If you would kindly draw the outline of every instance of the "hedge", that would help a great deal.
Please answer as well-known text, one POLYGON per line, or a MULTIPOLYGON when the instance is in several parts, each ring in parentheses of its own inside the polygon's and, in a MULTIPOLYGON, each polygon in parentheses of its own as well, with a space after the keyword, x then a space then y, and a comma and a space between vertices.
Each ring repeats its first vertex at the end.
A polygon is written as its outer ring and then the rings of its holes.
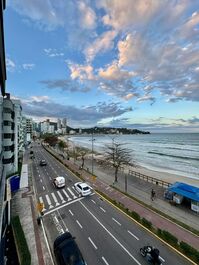
POLYGON ((177 246, 178 244, 178 239, 170 233, 169 232, 164 230, 158 229, 157 232, 158 235, 163 239, 173 246, 177 246))
POLYGON ((15 216, 11 219, 11 223, 13 231, 14 236, 16 243, 17 250, 20 262, 21 265, 30 265, 31 263, 31 257, 26 240, 23 229, 22 228, 20 221, 19 216, 15 216))
POLYGON ((198 263, 196 264, 199 264, 199 251, 198 251, 194 248, 192 247, 188 244, 182 241, 180 243, 180 247, 183 253, 189 257, 194 261, 198 263))

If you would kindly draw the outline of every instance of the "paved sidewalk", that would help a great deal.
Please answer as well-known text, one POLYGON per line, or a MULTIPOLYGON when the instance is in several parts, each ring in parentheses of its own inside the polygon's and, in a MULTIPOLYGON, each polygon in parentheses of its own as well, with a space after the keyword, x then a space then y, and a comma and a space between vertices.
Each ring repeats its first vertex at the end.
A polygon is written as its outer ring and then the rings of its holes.
POLYGON ((37 214, 35 196, 33 189, 33 185, 32 183, 30 167, 28 166, 31 162, 29 159, 29 152, 27 151, 24 156, 23 163, 27 169, 29 169, 26 173, 22 172, 20 183, 20 189, 13 196, 11 202, 11 216, 18 215, 22 226, 31 256, 31 265, 52 265, 47 249, 46 248, 46 244, 44 240, 42 228, 38 225, 37 220, 38 215, 37 214))

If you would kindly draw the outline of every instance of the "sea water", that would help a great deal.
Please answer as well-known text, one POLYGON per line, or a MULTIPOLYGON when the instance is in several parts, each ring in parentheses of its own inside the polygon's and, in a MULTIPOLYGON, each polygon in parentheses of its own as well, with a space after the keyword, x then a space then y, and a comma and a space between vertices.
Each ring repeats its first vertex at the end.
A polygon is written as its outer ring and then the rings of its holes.
POLYGON ((153 170, 166 172, 183 176, 198 179, 199 181, 199 133, 159 133, 153 134, 123 135, 94 135, 92 139, 91 135, 79 136, 70 137, 74 144, 88 148, 98 152, 104 153, 106 149, 106 146, 112 144, 113 141, 124 144, 123 146, 131 150, 132 159, 136 162, 136 164, 149 169, 153 170))

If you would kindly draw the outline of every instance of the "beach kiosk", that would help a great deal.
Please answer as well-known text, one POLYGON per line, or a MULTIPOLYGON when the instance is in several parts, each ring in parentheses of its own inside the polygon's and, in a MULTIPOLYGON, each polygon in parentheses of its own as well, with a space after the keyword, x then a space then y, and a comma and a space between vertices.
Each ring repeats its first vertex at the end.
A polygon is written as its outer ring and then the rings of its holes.
POLYGON ((191 210, 196 211, 194 212, 199 212, 199 188, 194 186, 189 185, 185 183, 177 182, 175 182, 175 183, 170 186, 169 185, 168 192, 173 195, 172 198, 176 203, 176 204, 180 204, 183 200, 183 198, 189 199, 191 202, 191 210))

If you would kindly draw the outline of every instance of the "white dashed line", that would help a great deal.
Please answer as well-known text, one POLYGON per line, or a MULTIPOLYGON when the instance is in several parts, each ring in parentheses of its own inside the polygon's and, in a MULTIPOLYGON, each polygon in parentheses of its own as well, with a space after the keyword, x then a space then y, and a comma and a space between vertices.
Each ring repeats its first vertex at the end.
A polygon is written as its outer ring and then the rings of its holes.
POLYGON ((112 218, 113 221, 117 223, 117 224, 121 226, 121 222, 120 224, 115 218, 112 218))
POLYGON ((72 216, 74 215, 72 211, 70 209, 69 211, 72 216))
POLYGON ((139 240, 139 238, 132 233, 132 232, 128 230, 128 233, 132 235, 136 240, 139 240))
POLYGON ((43 190, 45 190, 45 187, 43 185, 43 190))
POLYGON ((97 249, 97 247, 91 239, 92 238, 88 237, 89 240, 95 249, 97 249))
POLYGON ((93 200, 90 200, 95 204, 97 203, 93 200))
POLYGON ((106 212, 106 210, 101 207, 99 208, 104 212, 106 212))
POLYGON ((109 264, 103 256, 102 259, 106 265, 110 265, 109 264))
POLYGON ((78 220, 76 220, 77 224, 79 225, 82 230, 83 227, 82 226, 78 220))

